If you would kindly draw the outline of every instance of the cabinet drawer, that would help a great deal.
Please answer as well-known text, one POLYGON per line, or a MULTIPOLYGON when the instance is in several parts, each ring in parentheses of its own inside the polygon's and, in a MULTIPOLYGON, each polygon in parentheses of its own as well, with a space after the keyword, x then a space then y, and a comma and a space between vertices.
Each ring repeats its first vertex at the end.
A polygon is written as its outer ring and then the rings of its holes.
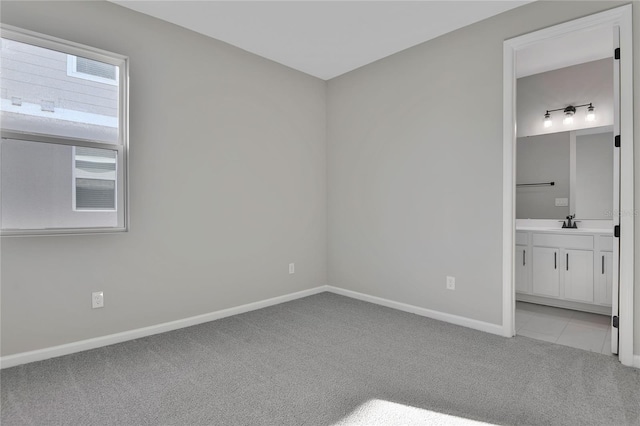
POLYGON ((592 250, 594 245, 594 237, 591 235, 576 235, 554 234, 539 234, 533 233, 533 246, 539 246, 554 247, 574 249, 583 249, 592 250))
POLYGON ((527 232, 516 232, 515 244, 518 245, 528 245, 528 237, 529 233, 527 232))
POLYGON ((600 250, 603 251, 613 251, 613 237, 609 236, 600 236, 599 238, 600 250))

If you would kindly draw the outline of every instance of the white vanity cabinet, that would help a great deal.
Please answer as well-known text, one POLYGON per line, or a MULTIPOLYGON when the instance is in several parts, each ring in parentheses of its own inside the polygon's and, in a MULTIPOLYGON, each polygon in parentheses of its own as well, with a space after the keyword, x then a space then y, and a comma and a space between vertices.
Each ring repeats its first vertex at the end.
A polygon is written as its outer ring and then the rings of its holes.
POLYGON ((565 266, 563 270, 564 278, 564 298, 581 302, 592 303, 594 299, 593 258, 593 251, 581 250, 564 250, 564 258, 565 266))
POLYGON ((606 313, 611 305, 612 263, 612 235, 604 233, 592 233, 582 230, 559 230, 527 231, 517 230, 516 235, 515 272, 516 299, 520 300, 601 313, 606 313))
POLYGON ((594 299, 595 303, 611 306, 612 302, 612 284, 613 275, 612 271, 613 263, 613 237, 607 236, 600 236, 600 250, 596 258, 596 274, 594 282, 594 299))
POLYGON ((516 292, 529 293, 531 292, 530 285, 530 274, 531 252, 528 247, 528 233, 524 232, 516 232, 515 261, 515 282, 516 292))
POLYGON ((558 265, 560 252, 558 248, 538 247, 533 247, 532 276, 532 293, 538 295, 556 297, 560 297, 560 271, 558 265))
POLYGON ((529 285, 529 261, 527 257, 528 254, 526 245, 516 245, 515 256, 515 283, 517 292, 523 292, 527 293, 530 292, 529 285))

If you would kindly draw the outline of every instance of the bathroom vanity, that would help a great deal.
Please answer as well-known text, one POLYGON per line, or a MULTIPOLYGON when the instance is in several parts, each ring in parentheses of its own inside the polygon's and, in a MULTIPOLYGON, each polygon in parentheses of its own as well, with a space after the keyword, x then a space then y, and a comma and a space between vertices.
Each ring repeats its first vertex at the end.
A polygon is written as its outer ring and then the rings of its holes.
POLYGON ((612 285, 612 259, 614 239, 610 228, 557 229, 537 226, 516 226, 515 270, 516 300, 610 315, 611 311, 612 285))
POLYGON ((517 138, 516 237, 515 268, 516 300, 611 315, 613 280, 613 261, 614 245, 619 241, 613 236, 614 186, 613 128, 603 127, 517 138))

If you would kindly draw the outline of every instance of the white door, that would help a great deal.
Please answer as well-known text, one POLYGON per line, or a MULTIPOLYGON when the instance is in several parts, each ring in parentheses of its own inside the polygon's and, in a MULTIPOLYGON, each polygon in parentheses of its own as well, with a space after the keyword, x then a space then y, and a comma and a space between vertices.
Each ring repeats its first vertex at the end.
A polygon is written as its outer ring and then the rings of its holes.
POLYGON ((515 277, 516 291, 522 293, 530 293, 529 286, 529 276, 528 272, 529 264, 527 257, 527 246, 523 245, 516 245, 515 258, 515 277))
MULTIPOLYGON (((614 59, 613 97, 614 101, 614 141, 612 141, 614 146, 613 165, 613 212, 612 216, 614 228, 620 225, 620 148, 615 146, 615 137, 620 134, 620 61, 614 59)), ((618 328, 614 326, 614 320, 618 320, 619 312, 619 239, 614 236, 613 241, 612 264, 611 270, 612 274, 611 303, 612 307, 611 336, 611 351, 614 355, 618 353, 618 328)), ((619 27, 613 27, 614 51, 620 47, 620 31, 619 27)))
POLYGON ((564 298, 582 302, 593 303, 594 299, 593 256, 593 251, 579 250, 564 250, 564 298))
POLYGON ((533 273, 532 292, 538 295, 545 296, 560 297, 560 278, 559 270, 560 266, 559 249, 540 247, 533 247, 533 257, 532 262, 533 273))

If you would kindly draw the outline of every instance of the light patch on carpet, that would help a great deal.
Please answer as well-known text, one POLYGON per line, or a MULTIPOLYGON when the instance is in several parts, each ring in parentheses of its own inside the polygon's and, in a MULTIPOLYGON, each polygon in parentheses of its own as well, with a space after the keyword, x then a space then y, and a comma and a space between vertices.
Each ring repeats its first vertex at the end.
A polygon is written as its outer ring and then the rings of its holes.
POLYGON ((469 426, 490 425, 490 423, 486 423, 420 408, 405 405, 389 401, 377 399, 372 399, 357 407, 351 414, 334 424, 334 426, 369 426, 375 424, 383 424, 389 426, 430 425, 463 426, 469 426))

